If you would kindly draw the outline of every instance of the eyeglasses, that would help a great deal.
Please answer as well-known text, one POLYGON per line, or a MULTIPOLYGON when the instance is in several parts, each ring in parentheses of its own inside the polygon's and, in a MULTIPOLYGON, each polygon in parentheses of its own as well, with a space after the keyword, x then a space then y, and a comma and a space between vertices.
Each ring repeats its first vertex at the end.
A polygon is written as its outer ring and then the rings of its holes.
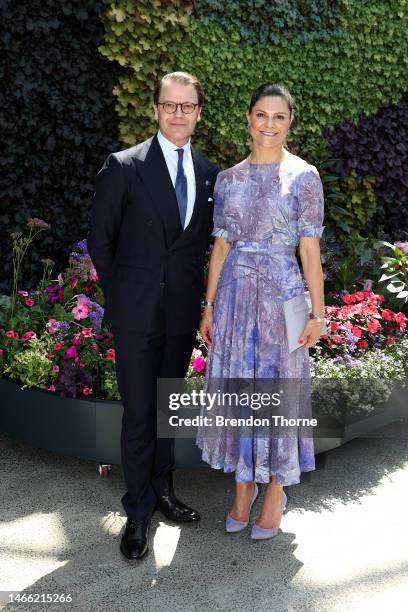
POLYGON ((166 113, 170 114, 174 114, 179 106, 184 114, 192 114, 199 105, 198 103, 184 102, 185 103, 164 102, 162 103, 158 102, 157 105, 161 105, 166 113))

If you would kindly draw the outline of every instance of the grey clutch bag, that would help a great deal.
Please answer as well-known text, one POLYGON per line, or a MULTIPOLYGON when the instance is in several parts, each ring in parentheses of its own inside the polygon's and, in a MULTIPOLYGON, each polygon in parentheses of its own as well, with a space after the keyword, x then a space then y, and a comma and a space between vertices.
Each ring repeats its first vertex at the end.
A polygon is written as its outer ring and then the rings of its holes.
MULTIPOLYGON (((298 342, 298 340, 303 331, 312 309, 309 291, 306 291, 284 302, 284 313, 289 352, 292 352, 303 345, 298 342)), ((327 327, 325 322, 323 322, 321 335, 327 333, 327 327)))

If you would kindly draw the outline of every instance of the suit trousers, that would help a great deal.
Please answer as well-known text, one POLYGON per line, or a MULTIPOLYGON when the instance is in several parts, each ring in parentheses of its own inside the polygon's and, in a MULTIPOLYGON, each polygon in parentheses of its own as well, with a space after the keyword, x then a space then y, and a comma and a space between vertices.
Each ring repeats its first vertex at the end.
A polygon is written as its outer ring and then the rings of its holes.
POLYGON ((128 517, 135 519, 143 519, 150 518, 154 511, 158 496, 167 493, 174 466, 174 439, 166 438, 157 438, 156 432, 157 410, 157 378, 185 378, 195 340, 196 332, 177 336, 143 334, 115 327, 113 331, 116 356, 116 369, 119 388, 124 409, 122 424, 121 442, 122 464, 127 491, 122 498, 122 503, 128 517))

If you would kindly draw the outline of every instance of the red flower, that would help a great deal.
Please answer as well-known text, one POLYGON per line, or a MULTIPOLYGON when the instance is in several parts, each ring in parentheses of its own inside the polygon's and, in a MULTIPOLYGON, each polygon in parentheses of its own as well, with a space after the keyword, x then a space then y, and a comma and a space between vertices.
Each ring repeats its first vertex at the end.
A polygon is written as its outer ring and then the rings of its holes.
POLYGON ((391 345, 395 344, 395 337, 394 337, 391 335, 387 335, 386 339, 386 343, 387 345, 391 345))
POLYGON ((62 344, 60 342, 56 342, 54 345, 54 349, 56 350, 60 350, 62 348, 62 344))
POLYGON ((25 301, 25 303, 28 307, 32 307, 35 303, 35 302, 33 298, 27 298, 25 301))
POLYGON ((364 349, 368 348, 369 345, 367 340, 360 340, 357 344, 358 347, 362 349, 364 349))
POLYGON ((330 331, 333 332, 337 331, 337 330, 339 327, 340 326, 338 322, 334 321, 331 321, 330 326, 330 331))
POLYGON ((93 393, 93 389, 89 387, 87 387, 85 386, 82 391, 83 395, 89 395, 93 393))
POLYGON ((361 337, 362 333, 362 329, 357 326, 353 326, 352 328, 352 332, 355 337, 361 337))
POLYGON ((114 363, 115 359, 115 349, 113 348, 111 348, 106 351, 107 355, 107 359, 113 361, 114 363))
POLYGON ((84 328, 82 331, 82 335, 85 337, 92 337, 93 331, 92 327, 88 328, 84 328))
POLYGON ((351 294, 347 294, 342 297, 344 304, 352 304, 354 301, 353 296, 351 294))
POLYGON ((333 343, 339 344, 343 342, 343 338, 339 335, 333 335, 332 338, 331 337, 333 343))
POLYGON ((385 320, 390 321, 394 320, 394 314, 391 310, 387 309, 381 309, 382 318, 385 320))

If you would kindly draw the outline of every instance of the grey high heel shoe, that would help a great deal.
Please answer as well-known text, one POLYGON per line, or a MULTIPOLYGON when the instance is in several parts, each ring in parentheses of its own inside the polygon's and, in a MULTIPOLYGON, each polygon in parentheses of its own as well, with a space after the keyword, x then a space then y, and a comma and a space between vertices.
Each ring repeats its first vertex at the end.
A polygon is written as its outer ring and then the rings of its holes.
MULTIPOLYGON (((249 522, 249 518, 248 516, 248 521, 239 521, 231 517, 228 512, 226 520, 226 531, 229 533, 233 533, 241 531, 246 528, 249 522)), ((259 491, 257 484, 254 481, 254 489, 249 508, 249 516, 251 512, 252 507, 258 497, 259 491)))
MULTIPOLYGON (((251 532, 251 539, 256 540, 260 540, 273 538, 277 535, 279 531, 279 527, 275 528, 263 528, 259 526, 254 523, 251 532)), ((286 507, 287 501, 287 497, 284 491, 282 491, 281 513, 281 517, 286 507)))

